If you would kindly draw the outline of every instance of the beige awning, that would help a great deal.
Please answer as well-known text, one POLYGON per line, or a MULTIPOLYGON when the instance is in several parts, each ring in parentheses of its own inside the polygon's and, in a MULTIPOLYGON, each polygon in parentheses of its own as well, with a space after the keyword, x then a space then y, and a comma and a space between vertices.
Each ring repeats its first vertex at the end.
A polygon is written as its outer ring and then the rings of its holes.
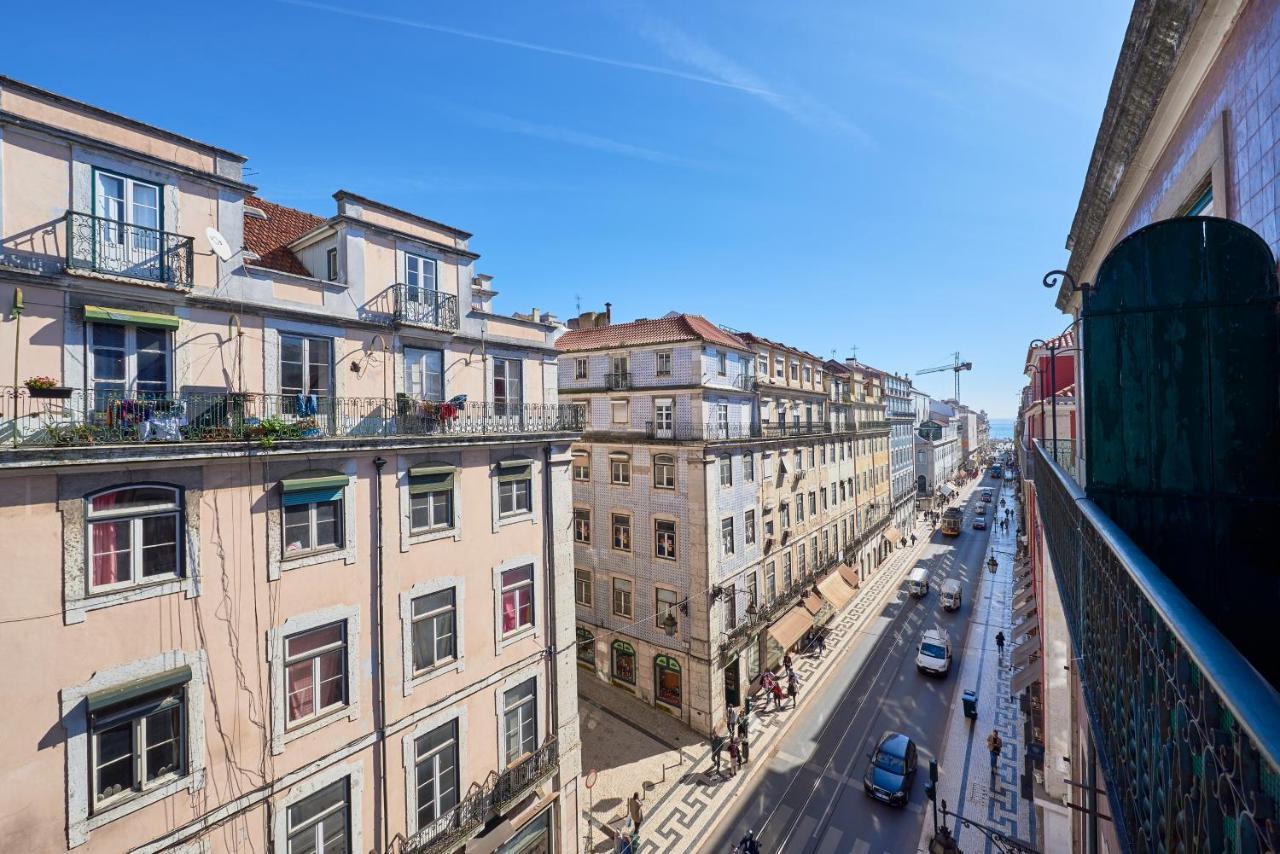
POLYGON ((1031 685, 1040 681, 1042 670, 1040 662, 1036 661, 1029 664, 1014 673, 1011 679, 1011 693, 1015 696, 1019 695, 1031 685))
POLYGON ((860 580, 858 571, 847 564, 839 564, 838 569, 839 573, 846 583, 855 590, 860 586, 860 580))
POLYGON ((1038 617, 1032 616, 1017 626, 1012 629, 1011 636, 1015 640, 1032 632, 1038 630, 1038 617))
POLYGON ((808 592, 803 596, 802 601, 805 607, 811 614, 816 615, 819 613, 826 603, 824 599, 819 595, 812 592, 808 592))
POLYGON ((836 571, 828 575, 818 583, 819 591, 823 597, 830 601, 834 608, 838 610, 843 608, 854 596, 854 591, 836 571))
POLYGON ((902 539, 902 535, 899 529, 895 527, 891 527, 882 532, 882 536, 892 545, 896 546, 902 539))
POLYGON ((1037 656, 1040 650, 1040 637, 1037 633, 1037 635, 1030 637, 1022 643, 1014 647, 1011 656, 1011 661, 1015 668, 1020 668, 1024 667, 1037 656))
POLYGON ((789 649, 803 637, 813 624, 811 615, 804 607, 795 606, 769 627, 768 633, 784 650, 789 649))

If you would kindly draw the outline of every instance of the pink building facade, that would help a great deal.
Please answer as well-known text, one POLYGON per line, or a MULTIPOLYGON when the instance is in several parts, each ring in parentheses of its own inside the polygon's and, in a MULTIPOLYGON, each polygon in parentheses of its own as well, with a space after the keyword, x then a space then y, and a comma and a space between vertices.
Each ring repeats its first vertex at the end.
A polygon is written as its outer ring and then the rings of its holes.
POLYGON ((349 193, 335 193, 335 213, 324 218, 259 200, 243 178, 244 157, 0 77, 0 419, 0 528, 9 543, 10 592, 0 607, 0 637, 15 670, 0 752, 0 849, 31 852, 313 852, 578 851, 578 757, 569 447, 580 431, 575 413, 557 402, 554 318, 496 315, 490 278, 477 273, 467 232, 349 193))

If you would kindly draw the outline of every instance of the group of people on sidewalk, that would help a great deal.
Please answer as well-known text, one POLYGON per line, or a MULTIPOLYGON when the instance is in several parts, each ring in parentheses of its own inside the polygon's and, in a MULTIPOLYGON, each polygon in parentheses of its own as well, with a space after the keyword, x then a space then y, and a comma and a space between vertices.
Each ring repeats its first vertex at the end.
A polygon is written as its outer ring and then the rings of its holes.
MULTIPOLYGON (((750 761, 750 721, 753 708, 753 698, 749 694, 742 704, 741 710, 731 704, 727 709, 726 730, 723 734, 718 727, 714 728, 710 739, 713 771, 723 777, 722 765, 726 767, 730 778, 734 776, 739 768, 750 761), (727 764, 724 757, 727 752, 728 758, 727 764)), ((769 700, 773 701, 775 713, 783 708, 784 698, 789 698, 794 709, 799 691, 799 678, 794 669, 791 654, 786 654, 783 660, 783 673, 777 677, 772 671, 766 671, 761 678, 760 689, 763 699, 763 709, 767 709, 769 700)), ((820 633, 815 635, 808 646, 818 654, 825 651, 825 637, 820 633)))

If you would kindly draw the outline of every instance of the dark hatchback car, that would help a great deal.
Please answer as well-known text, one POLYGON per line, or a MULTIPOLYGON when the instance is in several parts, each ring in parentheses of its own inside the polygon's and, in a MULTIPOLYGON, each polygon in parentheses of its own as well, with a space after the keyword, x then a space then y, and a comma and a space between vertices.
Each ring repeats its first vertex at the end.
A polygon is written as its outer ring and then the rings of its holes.
POLYGON ((864 776, 864 789, 867 795, 894 806, 903 806, 908 801, 917 768, 917 752, 914 743, 905 735, 889 731, 882 736, 875 751, 869 755, 870 762, 864 776))

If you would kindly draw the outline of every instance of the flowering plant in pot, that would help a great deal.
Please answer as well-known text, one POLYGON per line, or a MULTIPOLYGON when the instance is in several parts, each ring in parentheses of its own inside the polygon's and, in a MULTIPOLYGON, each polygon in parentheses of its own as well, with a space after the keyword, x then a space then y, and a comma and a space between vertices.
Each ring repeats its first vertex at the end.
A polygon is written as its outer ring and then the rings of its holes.
POLYGON ((71 387, 60 386, 56 380, 47 376, 35 376, 25 381, 25 385, 31 397, 36 398, 69 398, 72 391, 71 387))

